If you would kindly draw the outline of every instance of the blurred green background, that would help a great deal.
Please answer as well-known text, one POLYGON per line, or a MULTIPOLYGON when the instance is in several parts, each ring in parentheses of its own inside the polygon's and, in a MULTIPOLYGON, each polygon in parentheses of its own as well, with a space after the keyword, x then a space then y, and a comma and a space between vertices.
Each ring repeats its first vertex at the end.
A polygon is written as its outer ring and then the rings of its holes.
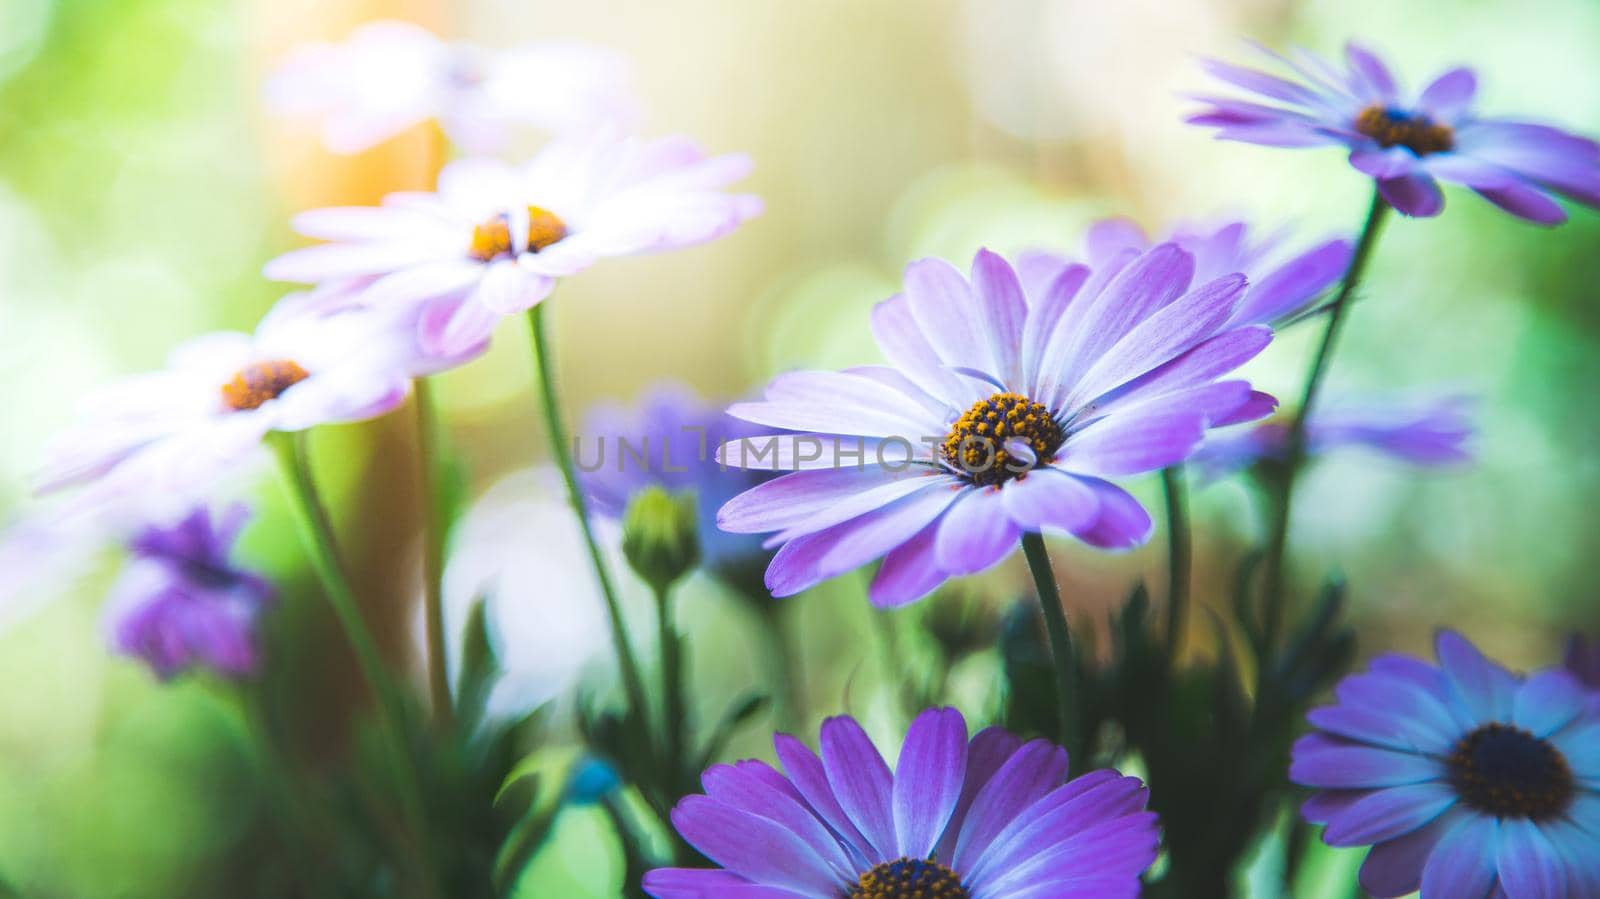
MULTIPOLYGON (((965 261, 976 247, 1077 249, 1086 222, 1113 213, 1151 225, 1237 213, 1310 239, 1356 227, 1368 189, 1336 153, 1227 145, 1181 123, 1184 91, 1206 90, 1197 55, 1244 56, 1241 37, 1332 52, 1354 35, 1390 53, 1412 85, 1453 63, 1478 67, 1484 111, 1553 120, 1590 136, 1600 131, 1600 7, 1591 0, 1126 0, 861 0, 548 3, 544 0, 360 3, 270 0, 0 0, 0 510, 21 514, 44 439, 68 421, 75 400, 104 379, 157 365, 175 342, 213 328, 248 328, 283 291, 258 276, 263 261, 296 244, 286 217, 306 205, 372 201, 389 190, 426 184, 434 162, 429 134, 409 134, 356 160, 329 157, 306 132, 261 114, 260 79, 295 41, 337 38, 363 20, 398 15, 491 47, 546 37, 583 37, 632 56, 650 133, 688 132, 713 150, 750 152, 768 213, 727 240, 670 256, 608 262, 563 287, 556 298, 560 363, 571 408, 634 396, 658 378, 681 378, 714 397, 741 395, 781 369, 878 361, 865 326, 870 305, 894 291, 904 262, 931 253, 965 261)), ((1548 664, 1566 630, 1600 623, 1600 454, 1600 216, 1581 209, 1555 233, 1520 224, 1466 193, 1451 190, 1441 219, 1391 224, 1333 370, 1331 391, 1467 391, 1481 396, 1475 466, 1427 473, 1357 454, 1320 463, 1296 504, 1295 567, 1307 581, 1332 567, 1349 576, 1365 652, 1426 649, 1432 629, 1446 621, 1515 666, 1548 664)), ((259 795, 246 771, 243 725, 227 700, 204 683, 158 686, 143 669, 104 652, 98 606, 115 565, 110 555, 42 591, 52 601, 0 634, 0 883, 50 898, 225 896, 248 862, 259 795)), ((412 431, 396 420, 338 430, 319 443, 368 599, 397 656, 407 654, 414 594, 412 431)), ((804 656, 807 739, 821 714, 852 710, 886 736, 898 726, 892 694, 929 653, 916 621, 927 608, 869 616, 853 577, 790 602, 804 656)), ((351 672, 316 605, 294 601, 299 549, 267 489, 268 508, 248 539, 247 556, 282 579, 291 597, 273 632, 281 714, 311 760, 336 753, 351 672)), ((508 325, 490 356, 443 378, 447 423, 477 491, 540 458, 523 332, 508 325)), ((747 614, 707 585, 684 603, 691 645, 733 647, 697 658, 693 674, 709 718, 760 665, 747 614)), ((606 895, 616 863, 598 818, 577 812, 525 883, 527 895, 606 895)), ((1121 558, 1062 547, 1058 563, 1079 626, 1095 626, 1138 576, 1162 581, 1161 540, 1121 558)), ((1198 493, 1199 594, 1216 593, 1259 526, 1244 492, 1225 483, 1198 493)), ((1251 373, 1265 389, 1288 393, 1298 382, 1309 335, 1290 331, 1251 373)), ((955 672, 956 692, 979 714, 992 703, 993 662, 979 656, 955 672)), ((1020 559, 957 590, 996 602, 1023 590, 1020 559)), ((746 734, 738 751, 762 753, 764 736, 746 734)))

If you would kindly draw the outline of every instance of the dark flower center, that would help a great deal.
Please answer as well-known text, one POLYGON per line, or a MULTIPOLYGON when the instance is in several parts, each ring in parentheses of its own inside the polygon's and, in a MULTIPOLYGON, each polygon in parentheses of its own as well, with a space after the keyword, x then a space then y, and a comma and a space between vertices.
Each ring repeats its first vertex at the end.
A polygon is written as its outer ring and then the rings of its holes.
MULTIPOLYGON (((512 240, 508 216, 500 214, 474 227, 469 252, 470 257, 486 262, 512 252, 512 240)), ((536 253, 558 242, 568 236, 568 230, 564 222, 552 212, 537 206, 528 206, 530 224, 525 251, 536 253)))
POLYGON ((1425 115, 1375 104, 1362 110, 1356 118, 1355 127, 1358 132, 1374 140, 1385 149, 1403 145, 1418 156, 1451 150, 1454 145, 1454 133, 1449 126, 1435 122, 1425 115))
POLYGON ((1526 731, 1510 725, 1496 723, 1480 727, 1457 742, 1448 761, 1449 781, 1465 804, 1481 812, 1504 818, 1548 819, 1563 813, 1575 797, 1575 781, 1566 759, 1554 746, 1526 731))
POLYGON ((251 364, 234 375, 221 389, 224 402, 229 409, 235 411, 253 410, 276 398, 291 387, 309 377, 309 372, 292 360, 273 360, 251 364))
POLYGON ((1019 394, 1002 392, 976 403, 955 422, 940 448, 943 459, 979 486, 993 486, 1024 475, 1034 466, 1050 462, 1065 440, 1065 433, 1046 407, 1019 394), (1020 441, 1032 449, 1035 459, 1018 458, 1006 446, 1007 441, 1020 441))
POLYGON ((850 887, 845 895, 846 899, 970 899, 970 894, 953 871, 931 859, 915 859, 903 857, 894 861, 880 864, 860 876, 858 883, 850 887))

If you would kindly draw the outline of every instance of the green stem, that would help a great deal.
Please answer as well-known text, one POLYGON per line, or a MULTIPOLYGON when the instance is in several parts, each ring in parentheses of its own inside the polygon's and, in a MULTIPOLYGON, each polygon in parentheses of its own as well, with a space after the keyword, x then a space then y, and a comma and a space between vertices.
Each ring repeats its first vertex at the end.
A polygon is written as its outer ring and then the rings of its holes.
POLYGON ((427 861, 426 822, 416 761, 406 747, 401 701, 342 569, 330 519, 318 495, 305 450, 303 433, 274 432, 268 436, 268 443, 276 453, 287 488, 300 519, 303 541, 328 599, 355 654, 367 682, 377 697, 381 728, 400 782, 400 802, 418 845, 414 858, 397 860, 402 864, 414 864, 424 869, 425 894, 433 895, 433 882, 427 861))
POLYGON ((254 751, 253 755, 262 779, 263 800, 276 819, 280 837, 284 842, 294 868, 293 877, 314 896, 329 897, 337 895, 330 882, 329 870, 312 848, 318 844, 327 845, 331 834, 316 805, 316 800, 299 789, 272 731, 260 683, 227 684, 237 706, 254 751))
POLYGON ((792 640, 789 622, 784 619, 785 609, 781 602, 767 595, 760 598, 765 604, 758 607, 758 627, 767 645, 766 658, 766 675, 771 682, 774 699, 777 705, 773 718, 782 726, 789 729, 801 729, 804 725, 805 708, 802 692, 805 683, 800 668, 800 660, 792 640))
POLYGON ((1170 661, 1176 660, 1186 621, 1189 601, 1192 558, 1192 549, 1183 480, 1182 467, 1170 467, 1162 470, 1162 481, 1168 528, 1169 574, 1169 592, 1167 630, 1167 656, 1170 661))
POLYGON ((1042 536, 1037 533, 1029 533, 1022 536, 1022 547, 1037 590, 1046 625, 1056 672, 1057 706, 1060 723, 1060 741, 1073 757, 1082 758, 1077 725, 1077 678, 1075 650, 1057 583, 1042 536))
POLYGON ((658 650, 660 654, 664 724, 667 741, 668 765, 673 781, 673 788, 677 789, 679 780, 685 777, 685 740, 684 735, 686 710, 681 636, 677 632, 674 620, 674 607, 670 588, 659 588, 656 594, 658 617, 658 650))
POLYGON ((639 667, 629 643, 622 609, 593 529, 585 498, 578 481, 556 390, 553 361, 548 344, 544 314, 547 301, 533 306, 528 315, 531 330, 534 359, 538 377, 542 411, 550 444, 567 489, 569 500, 579 524, 608 612, 614 647, 625 692, 632 711, 642 722, 648 718, 646 695, 639 667))
POLYGON ((1329 307, 1327 326, 1308 373, 1300 403, 1291 421, 1282 474, 1277 478, 1274 508, 1263 572, 1263 645, 1267 654, 1273 653, 1282 621, 1285 555, 1295 479, 1304 462, 1306 422, 1319 392, 1345 319, 1349 301, 1362 278, 1390 206, 1375 189, 1371 205, 1341 287, 1329 307))
POLYGON ((447 730, 454 727, 454 713, 448 671, 442 588, 446 523, 443 518, 441 463, 438 416, 429 380, 420 377, 414 380, 414 400, 416 415, 416 436, 419 459, 419 492, 423 510, 423 569, 427 670, 432 707, 437 720, 447 730))

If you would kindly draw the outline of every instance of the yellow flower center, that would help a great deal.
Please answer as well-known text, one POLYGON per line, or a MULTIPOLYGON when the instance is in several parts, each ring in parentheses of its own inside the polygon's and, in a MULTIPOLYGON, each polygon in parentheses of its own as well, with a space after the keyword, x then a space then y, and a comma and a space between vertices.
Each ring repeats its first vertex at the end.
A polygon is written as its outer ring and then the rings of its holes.
POLYGON ((1355 127, 1358 132, 1373 139, 1385 149, 1402 145, 1419 156, 1452 150, 1454 143, 1454 134, 1450 127, 1436 122, 1421 113, 1412 113, 1375 104, 1362 110, 1356 118, 1355 127))
POLYGON ((953 871, 933 860, 904 858, 880 864, 861 875, 857 883, 849 888, 845 899, 970 899, 970 894, 953 871))
POLYGON ((1547 741, 1512 725, 1493 723, 1481 727, 1458 740, 1447 762, 1449 782, 1467 806, 1496 817, 1541 820, 1557 817, 1567 810, 1575 796, 1575 780, 1565 757, 1547 741))
POLYGON ((225 405, 232 411, 244 411, 253 410, 276 398, 291 387, 309 377, 309 373, 296 362, 289 360, 274 360, 254 363, 241 370, 222 386, 221 391, 225 405))
MULTIPOLYGON (((474 227, 470 246, 468 252, 471 257, 486 262, 512 252, 512 240, 508 216, 500 214, 474 227)), ((564 222, 552 212, 537 206, 528 206, 530 228, 524 251, 537 253, 567 237, 569 232, 564 222)))
POLYGON ((1066 438, 1062 429, 1045 406, 1019 394, 1002 392, 976 403, 955 422, 940 449, 944 460, 979 486, 998 485, 1008 480, 1024 476, 1032 467, 1052 461, 1066 438), (1007 441, 1022 441, 1033 452, 1034 459, 1018 459, 1006 446, 1007 441))

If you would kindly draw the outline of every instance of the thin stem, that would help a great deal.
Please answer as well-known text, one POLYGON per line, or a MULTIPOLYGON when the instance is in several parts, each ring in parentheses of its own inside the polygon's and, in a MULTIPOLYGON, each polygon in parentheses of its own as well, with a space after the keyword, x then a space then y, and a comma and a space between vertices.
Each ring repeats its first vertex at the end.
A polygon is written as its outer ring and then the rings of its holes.
POLYGON ((1285 463, 1277 483, 1276 499, 1263 572, 1263 644, 1269 654, 1273 652, 1282 620, 1285 554, 1295 480, 1304 460, 1306 422, 1320 390, 1345 318, 1349 301, 1362 278, 1390 206, 1375 189, 1370 208, 1339 291, 1330 305, 1327 325, 1308 374, 1301 399, 1290 425, 1285 463))
POLYGON ((423 568, 427 669, 432 707, 437 720, 446 730, 454 727, 454 712, 448 674, 442 588, 446 523, 443 518, 443 509, 439 423, 430 383, 425 377, 414 380, 414 402, 416 414, 416 436, 419 459, 419 491, 423 508, 423 568))
POLYGON ((669 767, 676 788, 676 780, 684 775, 685 751, 684 731, 686 710, 681 636, 677 632, 674 620, 674 608, 670 588, 658 589, 656 596, 658 615, 658 651, 660 655, 664 722, 666 736, 669 767))
POLYGON ((331 522, 317 492, 304 447, 303 433, 274 432, 267 438, 280 463, 284 481, 300 519, 303 541, 328 599, 356 655, 363 674, 377 697, 381 728, 400 782, 400 803, 418 845, 411 859, 397 859, 402 864, 414 864, 423 870, 425 895, 434 895, 427 857, 426 822, 416 761, 407 749, 400 695, 391 680, 341 566, 331 522))
POLYGON ((553 361, 548 344, 544 314, 548 301, 534 306, 528 313, 532 337, 533 355, 538 377, 542 411, 550 444, 567 489, 569 501, 579 524, 609 615, 613 643, 625 692, 633 712, 643 721, 648 714, 643 683, 638 664, 630 646, 621 606, 592 526, 586 500, 578 481, 556 390, 553 361))
POLYGON ((800 660, 792 641, 789 624, 784 617, 784 608, 780 602, 767 595, 756 599, 765 603, 758 607, 758 628, 767 645, 766 668, 777 706, 773 719, 786 728, 795 729, 803 727, 805 710, 801 692, 805 683, 800 667, 800 660))
POLYGON ((1168 527, 1169 589, 1167 628, 1167 655, 1169 660, 1176 660, 1186 621, 1189 601, 1192 558, 1192 549, 1182 467, 1170 467, 1162 470, 1162 482, 1168 527))
POLYGON ((1057 706, 1060 723, 1060 741, 1074 757, 1082 757, 1080 752, 1073 752, 1080 736, 1077 732, 1077 682, 1075 650, 1057 583, 1042 536, 1037 533, 1029 533, 1022 536, 1022 547, 1037 590, 1046 625, 1056 672, 1057 706))

